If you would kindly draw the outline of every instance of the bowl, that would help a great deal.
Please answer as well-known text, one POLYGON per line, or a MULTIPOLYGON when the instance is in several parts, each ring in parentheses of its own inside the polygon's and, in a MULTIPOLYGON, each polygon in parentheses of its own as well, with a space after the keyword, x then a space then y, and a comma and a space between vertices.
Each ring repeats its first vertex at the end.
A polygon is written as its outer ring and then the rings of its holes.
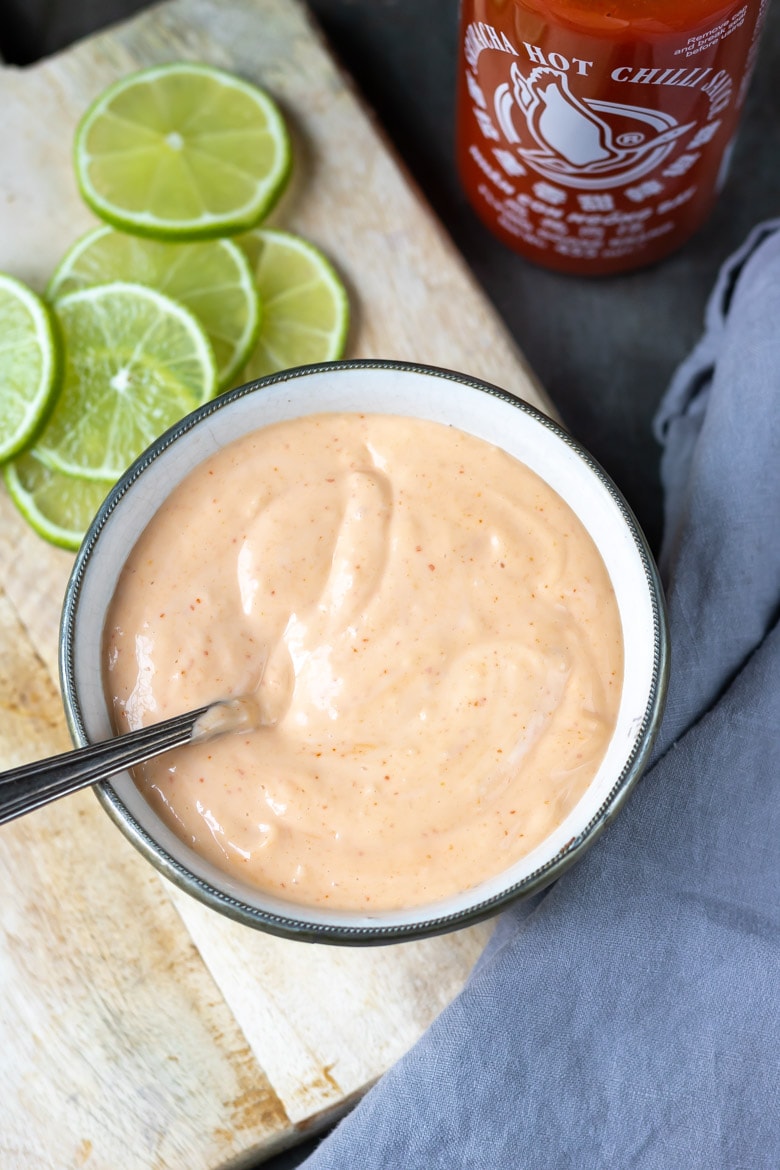
POLYGON ((79 551, 66 592, 61 624, 60 671, 66 713, 73 741, 80 746, 113 735, 110 710, 103 687, 102 642, 105 616, 125 559, 161 502, 196 465, 237 438, 273 423, 322 412, 355 412, 399 415, 451 424, 510 453, 549 483, 578 516, 596 544, 611 580, 623 630, 624 678, 615 727, 599 769, 572 811, 536 848, 500 874, 432 904, 373 912, 307 907, 267 894, 217 868, 176 836, 146 801, 127 772, 95 787, 104 809, 139 851, 172 882, 217 911, 252 927, 301 940, 350 944, 390 942, 436 934, 471 924, 548 885, 584 854, 620 809, 648 761, 662 712, 667 682, 668 638, 663 593, 648 545, 621 493, 588 452, 554 421, 511 393, 456 372, 394 361, 347 361, 300 368, 245 385, 202 406, 158 439, 120 479, 101 507, 79 551))

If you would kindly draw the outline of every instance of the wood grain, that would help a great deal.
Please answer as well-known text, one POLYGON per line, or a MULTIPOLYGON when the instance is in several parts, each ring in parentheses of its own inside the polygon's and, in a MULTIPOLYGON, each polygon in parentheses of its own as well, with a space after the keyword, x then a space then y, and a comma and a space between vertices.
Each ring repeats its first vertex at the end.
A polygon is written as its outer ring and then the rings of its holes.
MULTIPOLYGON (((0 829, 0 1167, 43 1170, 185 1167, 204 1170, 266 1155, 340 1112, 409 1047, 463 984, 490 931, 485 925, 437 939, 363 951, 290 943, 251 931, 204 908, 160 879, 115 829, 90 793, 83 793, 0 829)), ((354 311, 348 355, 422 361, 476 374, 549 408, 545 398, 467 269, 325 48, 304 7, 293 0, 173 0, 31 69, 0 68, 3 148, 0 154, 0 266, 41 290, 65 249, 95 221, 78 196, 70 160, 74 128, 85 107, 110 81, 141 66, 178 58, 200 59, 234 70, 268 88, 288 118, 294 141, 296 175, 272 222, 305 234, 327 251, 349 287, 354 311)), ((0 769, 68 747, 58 685, 57 650, 59 614, 72 557, 41 542, 22 521, 2 489, 0 496, 0 769)))

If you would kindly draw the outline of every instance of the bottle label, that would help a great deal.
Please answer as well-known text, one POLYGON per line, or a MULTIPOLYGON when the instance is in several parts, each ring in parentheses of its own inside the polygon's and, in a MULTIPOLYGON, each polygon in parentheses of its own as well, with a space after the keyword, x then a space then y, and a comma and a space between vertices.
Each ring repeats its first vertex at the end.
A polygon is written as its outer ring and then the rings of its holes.
POLYGON ((465 145, 479 194, 500 228, 532 250, 574 258, 616 260, 651 247, 679 229, 679 220, 705 196, 709 200, 722 178, 722 161, 734 131, 757 40, 765 0, 757 17, 746 3, 710 29, 640 51, 595 37, 575 37, 550 25, 528 40, 486 22, 474 21, 463 24, 463 49, 466 103, 470 104, 474 129, 465 145))

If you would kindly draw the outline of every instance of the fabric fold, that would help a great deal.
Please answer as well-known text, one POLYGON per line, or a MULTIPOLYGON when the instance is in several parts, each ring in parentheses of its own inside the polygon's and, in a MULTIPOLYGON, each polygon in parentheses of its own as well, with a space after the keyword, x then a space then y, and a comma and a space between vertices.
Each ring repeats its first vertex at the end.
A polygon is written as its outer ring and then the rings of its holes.
POLYGON ((655 432, 663 446, 661 472, 665 506, 665 527, 659 565, 675 621, 672 643, 673 664, 666 713, 655 752, 656 759, 696 716, 708 708, 763 636, 776 611, 780 589, 780 528, 777 479, 778 450, 777 399, 780 388, 780 339, 775 323, 780 304, 780 219, 756 228, 743 246, 723 267, 707 306, 705 334, 673 378, 655 419, 655 432))

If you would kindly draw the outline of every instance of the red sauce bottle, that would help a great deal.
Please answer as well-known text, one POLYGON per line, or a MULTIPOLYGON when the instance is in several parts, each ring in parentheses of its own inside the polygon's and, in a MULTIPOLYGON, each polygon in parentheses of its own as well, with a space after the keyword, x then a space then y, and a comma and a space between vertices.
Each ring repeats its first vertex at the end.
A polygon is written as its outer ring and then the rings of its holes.
POLYGON ((709 215, 723 181, 769 0, 523 0, 462 0, 458 89, 457 140, 458 167, 468 199, 487 226, 510 247, 539 264, 568 273, 600 275, 622 272, 655 262, 680 247, 709 215))

